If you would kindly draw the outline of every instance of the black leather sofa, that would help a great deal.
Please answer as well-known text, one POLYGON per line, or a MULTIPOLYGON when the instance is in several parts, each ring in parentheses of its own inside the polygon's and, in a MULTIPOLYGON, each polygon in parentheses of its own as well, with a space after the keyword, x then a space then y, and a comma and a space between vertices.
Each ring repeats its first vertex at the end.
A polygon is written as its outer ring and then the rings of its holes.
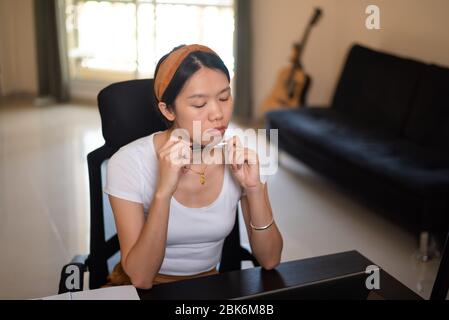
POLYGON ((266 128, 279 130, 278 143, 280 148, 330 179, 350 193, 417 234, 433 234, 444 238, 448 230, 449 204, 449 69, 379 52, 356 44, 351 48, 336 88, 331 107, 303 107, 291 110, 276 110, 266 114, 266 128))

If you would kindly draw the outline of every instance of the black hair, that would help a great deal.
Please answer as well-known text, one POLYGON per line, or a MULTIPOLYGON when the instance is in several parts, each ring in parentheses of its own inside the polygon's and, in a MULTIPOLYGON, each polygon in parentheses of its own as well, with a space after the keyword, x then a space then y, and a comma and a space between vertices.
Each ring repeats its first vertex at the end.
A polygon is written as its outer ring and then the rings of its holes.
MULTIPOLYGON (((189 78, 202 67, 218 70, 223 72, 230 83, 230 77, 229 72, 223 61, 218 55, 211 53, 200 51, 194 51, 187 56, 180 65, 166 89, 161 100, 156 102, 164 102, 168 108, 175 109, 174 101, 189 78)), ((156 78, 160 65, 170 54, 172 52, 186 45, 182 45, 174 48, 172 51, 161 58, 158 63, 155 70, 154 78, 156 78)), ((168 128, 174 123, 166 119, 161 113, 162 118, 167 122, 168 128)), ((158 111, 160 112, 158 106, 156 106, 158 111)))

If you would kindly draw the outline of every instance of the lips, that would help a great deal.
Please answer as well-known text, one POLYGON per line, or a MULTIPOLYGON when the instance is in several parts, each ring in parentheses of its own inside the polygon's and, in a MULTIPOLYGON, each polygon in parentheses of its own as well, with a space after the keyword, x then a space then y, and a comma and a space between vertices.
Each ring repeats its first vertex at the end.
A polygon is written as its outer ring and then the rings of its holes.
POLYGON ((218 127, 210 129, 213 132, 218 132, 216 131, 220 132, 221 135, 225 135, 224 134, 227 128, 223 126, 222 127, 218 127))
POLYGON ((224 135, 225 132, 227 128, 224 126, 220 127, 217 127, 213 129, 216 130, 220 132, 222 136, 223 135, 224 135))

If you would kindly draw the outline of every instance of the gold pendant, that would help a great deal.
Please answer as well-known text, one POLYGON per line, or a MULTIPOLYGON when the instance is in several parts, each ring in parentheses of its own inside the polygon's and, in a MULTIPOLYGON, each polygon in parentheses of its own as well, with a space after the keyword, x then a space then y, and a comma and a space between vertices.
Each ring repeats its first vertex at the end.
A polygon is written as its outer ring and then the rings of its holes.
POLYGON ((200 177, 200 181, 201 185, 204 185, 206 181, 205 175, 203 174, 201 174, 200 177))

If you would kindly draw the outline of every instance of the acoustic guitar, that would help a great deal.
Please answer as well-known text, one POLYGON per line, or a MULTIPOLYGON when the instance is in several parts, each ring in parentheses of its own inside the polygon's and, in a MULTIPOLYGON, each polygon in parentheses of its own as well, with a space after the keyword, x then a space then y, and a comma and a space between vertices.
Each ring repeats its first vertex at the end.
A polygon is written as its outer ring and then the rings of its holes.
POLYGON ((316 8, 306 28, 302 38, 299 42, 294 44, 289 66, 284 68, 279 72, 277 80, 274 87, 269 95, 264 101, 262 105, 262 110, 263 114, 274 109, 285 108, 294 108, 305 104, 307 93, 311 83, 311 77, 305 73, 302 65, 301 58, 311 30, 313 26, 317 24, 322 14, 322 10, 320 8, 316 8))

